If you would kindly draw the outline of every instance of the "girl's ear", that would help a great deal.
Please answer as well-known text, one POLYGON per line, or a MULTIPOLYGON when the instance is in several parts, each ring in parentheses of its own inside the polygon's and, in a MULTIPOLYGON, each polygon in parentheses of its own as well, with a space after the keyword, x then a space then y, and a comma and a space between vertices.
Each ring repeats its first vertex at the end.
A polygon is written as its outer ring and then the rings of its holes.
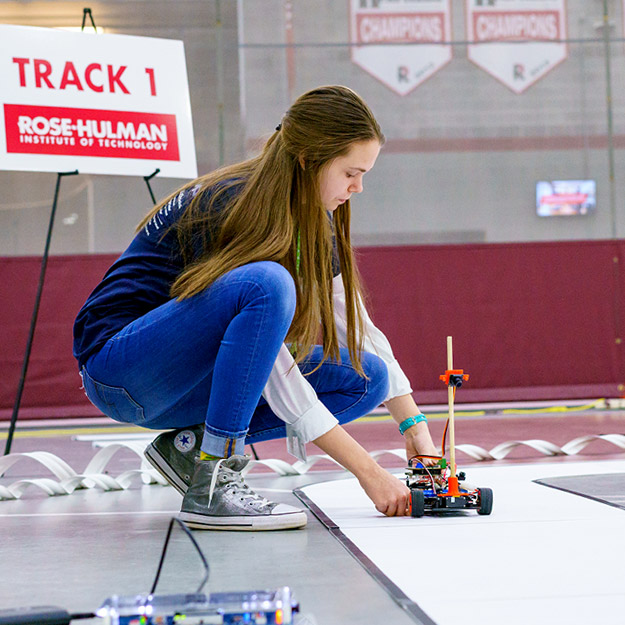
POLYGON ((298 159, 299 163, 303 170, 305 170, 305 161, 303 155, 300 155, 298 159))

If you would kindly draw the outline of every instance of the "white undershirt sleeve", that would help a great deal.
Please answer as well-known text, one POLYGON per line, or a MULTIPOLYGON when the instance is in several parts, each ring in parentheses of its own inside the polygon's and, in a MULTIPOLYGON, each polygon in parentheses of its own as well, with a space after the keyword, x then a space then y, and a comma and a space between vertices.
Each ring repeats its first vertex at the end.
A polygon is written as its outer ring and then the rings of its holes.
MULTIPOLYGON (((365 328, 364 350, 377 355, 384 361, 387 366, 389 377, 389 392, 385 400, 412 393, 410 383, 393 354, 391 346, 385 335, 372 322, 361 300, 361 304, 364 316, 365 328)), ((333 280, 333 293, 334 315, 340 345, 345 347, 347 342, 347 329, 346 314, 345 293, 341 275, 337 275, 333 280)))
POLYGON ((337 425, 338 421, 319 399, 314 389, 302 374, 297 366, 293 366, 294 360, 287 346, 283 344, 279 352, 268 380, 262 394, 274 413, 283 421, 291 425, 300 440, 306 443, 316 439, 337 425))

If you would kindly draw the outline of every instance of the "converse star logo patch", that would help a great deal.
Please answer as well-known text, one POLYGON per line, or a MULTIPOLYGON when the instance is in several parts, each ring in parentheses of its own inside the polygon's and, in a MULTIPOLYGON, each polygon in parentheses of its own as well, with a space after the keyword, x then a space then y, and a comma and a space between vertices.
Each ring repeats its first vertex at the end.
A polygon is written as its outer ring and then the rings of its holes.
POLYGON ((177 434, 174 440, 174 445, 177 450, 183 453, 189 452, 191 450, 195 447, 196 440, 196 436, 192 431, 188 430, 184 430, 177 434))

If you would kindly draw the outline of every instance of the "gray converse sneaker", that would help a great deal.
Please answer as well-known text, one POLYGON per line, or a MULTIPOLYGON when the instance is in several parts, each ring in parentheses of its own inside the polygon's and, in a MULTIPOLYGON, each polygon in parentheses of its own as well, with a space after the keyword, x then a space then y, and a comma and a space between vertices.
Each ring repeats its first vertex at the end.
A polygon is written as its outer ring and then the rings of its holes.
POLYGON ((163 477, 182 494, 186 493, 195 470, 195 462, 199 458, 200 448, 204 431, 204 423, 187 428, 165 432, 157 436, 147 447, 144 452, 146 458, 163 477))
POLYGON ((190 527, 200 529, 233 530, 274 530, 296 528, 306 525, 307 519, 305 512, 290 505, 273 503, 255 493, 244 481, 241 472, 251 459, 246 456, 235 455, 226 459, 198 461, 191 484, 184 498, 179 518, 190 527))

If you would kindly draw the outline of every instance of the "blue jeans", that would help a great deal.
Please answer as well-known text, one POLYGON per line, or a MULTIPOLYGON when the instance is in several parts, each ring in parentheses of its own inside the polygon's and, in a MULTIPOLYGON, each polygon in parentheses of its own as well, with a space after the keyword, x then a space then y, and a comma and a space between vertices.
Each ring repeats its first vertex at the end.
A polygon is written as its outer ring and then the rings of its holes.
MULTIPOLYGON (((198 295, 180 301, 172 299, 127 325, 90 358, 81 372, 86 393, 92 403, 105 414, 116 420, 155 429, 180 428, 205 423, 205 433, 201 448, 207 453, 220 456, 243 452, 244 444, 285 437, 285 424, 271 410, 261 395, 291 323, 295 308, 295 288, 289 272, 277 263, 265 261, 249 264, 230 271, 198 295)), ((369 412, 383 401, 388 387, 388 375, 384 362, 373 354, 363 353, 362 365, 369 379, 360 377, 351 364, 347 350, 341 349, 341 362, 326 360, 319 369, 307 377, 320 399, 342 424, 369 412)), ((322 349, 318 345, 299 368, 305 373, 314 369, 322 359, 322 349)))

